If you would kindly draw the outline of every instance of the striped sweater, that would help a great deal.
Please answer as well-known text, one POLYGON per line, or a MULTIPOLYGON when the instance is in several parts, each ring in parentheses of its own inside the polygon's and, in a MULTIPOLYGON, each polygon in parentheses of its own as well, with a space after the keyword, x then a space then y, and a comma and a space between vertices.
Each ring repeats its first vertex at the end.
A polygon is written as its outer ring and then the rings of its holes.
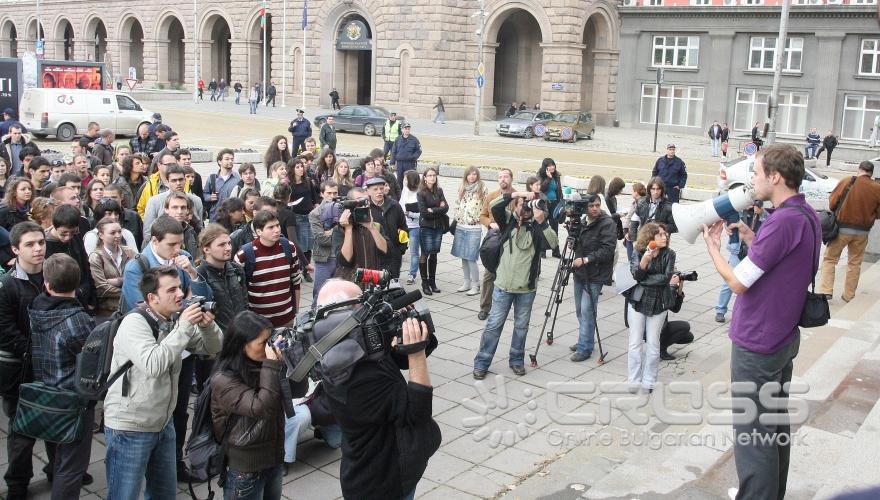
MULTIPOLYGON (((248 309, 270 320, 275 327, 289 325, 293 320, 297 311, 293 293, 300 291, 301 277, 300 266, 295 249, 291 246, 293 260, 289 262, 280 241, 271 247, 263 246, 258 238, 253 242, 256 259, 253 275, 247 284, 248 298, 248 309)), ((245 259, 244 250, 239 250, 235 258, 238 263, 244 265, 245 259)))

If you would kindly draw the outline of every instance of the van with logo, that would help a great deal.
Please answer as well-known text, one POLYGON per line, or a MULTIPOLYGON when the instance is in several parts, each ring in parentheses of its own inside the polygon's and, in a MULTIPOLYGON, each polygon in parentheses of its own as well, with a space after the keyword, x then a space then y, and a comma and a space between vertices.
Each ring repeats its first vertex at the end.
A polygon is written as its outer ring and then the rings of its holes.
POLYGON ((101 127, 110 129, 119 135, 136 135, 138 127, 143 123, 150 124, 152 112, 142 107, 136 100, 126 93, 117 91, 55 88, 32 88, 24 91, 21 101, 19 119, 31 134, 41 139, 53 134, 61 142, 71 141, 76 136, 85 133, 89 122, 97 122, 101 127))

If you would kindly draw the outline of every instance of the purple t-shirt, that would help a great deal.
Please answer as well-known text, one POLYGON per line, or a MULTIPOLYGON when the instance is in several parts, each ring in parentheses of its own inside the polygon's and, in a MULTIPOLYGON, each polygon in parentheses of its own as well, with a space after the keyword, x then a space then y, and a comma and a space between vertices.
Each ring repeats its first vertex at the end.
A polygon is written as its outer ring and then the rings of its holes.
POLYGON ((817 267, 821 246, 821 225, 815 210, 807 204, 802 193, 787 199, 782 208, 768 209, 769 214, 749 248, 748 259, 764 272, 761 277, 737 298, 734 308, 729 336, 734 343, 751 351, 766 354, 774 353, 792 341, 799 334, 798 323, 805 301, 805 294, 812 280, 813 273, 817 267), (801 206, 814 221, 815 233, 804 213, 795 206, 801 206))

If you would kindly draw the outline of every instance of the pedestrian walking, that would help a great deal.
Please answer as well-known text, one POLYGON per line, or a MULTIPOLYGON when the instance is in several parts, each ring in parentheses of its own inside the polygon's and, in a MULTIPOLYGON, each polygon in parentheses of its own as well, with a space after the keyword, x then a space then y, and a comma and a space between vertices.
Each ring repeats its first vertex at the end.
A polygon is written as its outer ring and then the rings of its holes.
POLYGON ((321 127, 319 134, 319 139, 322 150, 329 149, 336 151, 337 141, 335 122, 334 116, 328 116, 325 123, 321 127))
POLYGON ((445 107, 442 98, 438 96, 436 104, 431 108, 437 110, 436 114, 433 120, 434 123, 440 122, 441 124, 445 124, 445 107))
POLYGON ((837 138, 833 134, 832 130, 828 130, 826 135, 822 138, 822 145, 816 153, 815 158, 818 159, 822 152, 826 150, 826 167, 830 165, 831 158, 833 150, 837 147, 838 143, 837 138))
POLYGON ((260 98, 259 83, 255 83, 251 89, 248 100, 250 107, 250 114, 256 114, 258 105, 260 98))
POLYGON ((240 82, 236 82, 233 87, 235 95, 235 104, 238 105, 240 104, 240 99, 242 91, 242 86, 240 82))
POLYGON ((716 119, 710 127, 708 131, 708 135, 710 139, 712 155, 713 158, 719 156, 721 141, 722 132, 722 128, 716 119))
POLYGON ((339 102, 340 97, 338 92, 336 88, 332 88, 331 93, 330 91, 329 95, 331 99, 331 106, 333 110, 337 110, 340 109, 340 100, 339 102))
POLYGON ((759 151, 760 147, 763 145, 763 141, 761 137, 762 133, 763 124, 760 122, 756 122, 753 127, 751 134, 751 140, 756 146, 759 151))
POLYGON ((275 107, 275 101, 277 90, 273 82, 270 82, 266 90, 266 107, 269 107, 270 100, 272 104, 272 107, 275 107))
POLYGON ((227 85, 225 81, 222 77, 218 85, 218 89, 219 99, 225 102, 225 100, 227 92, 227 85))
POLYGON ((460 186, 456 203, 455 218, 456 224, 453 243, 451 251, 452 255, 461 259, 464 278, 462 286, 458 288, 456 292, 465 292, 469 296, 474 296, 480 293, 480 281, 478 260, 482 233, 479 219, 483 204, 488 192, 480 176, 479 168, 472 166, 465 170, 460 186))
POLYGON ((203 97, 205 86, 204 80, 200 78, 197 83, 198 96, 199 100, 203 100, 203 97))
POLYGON ((667 145, 666 154, 657 160, 652 172, 652 177, 660 177, 663 181, 667 190, 666 195, 671 203, 678 203, 687 180, 687 172, 685 163, 680 158, 676 156, 676 145, 671 143, 667 145))
POLYGON ((722 127, 721 140, 721 150, 723 158, 726 160, 728 157, 729 142, 730 130, 727 123, 723 123, 722 127))
POLYGON ((208 88, 210 92, 210 100, 213 101, 217 101, 217 95, 218 85, 216 79, 212 79, 208 86, 208 88))

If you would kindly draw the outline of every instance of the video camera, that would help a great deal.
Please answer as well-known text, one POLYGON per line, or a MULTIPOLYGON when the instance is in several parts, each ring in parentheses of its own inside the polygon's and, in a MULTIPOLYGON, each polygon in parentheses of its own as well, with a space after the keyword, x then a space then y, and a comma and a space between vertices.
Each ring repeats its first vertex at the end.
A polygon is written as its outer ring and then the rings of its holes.
POLYGON ((356 365, 362 361, 377 361, 389 354, 400 369, 408 369, 408 354, 424 350, 428 356, 438 344, 430 311, 420 302, 421 294, 418 290, 407 293, 397 281, 392 282, 387 271, 357 268, 355 280, 369 286, 360 296, 352 299, 319 307, 298 317, 296 329, 284 328, 275 330, 269 341, 277 346, 288 369, 287 376, 295 381, 300 381, 310 372, 314 378, 325 380, 328 384, 336 385, 347 381, 356 365), (404 346, 402 328, 404 320, 414 318, 426 324, 429 340, 404 346), (392 350, 390 341, 397 337, 397 344, 392 350))
POLYGON ((199 304, 202 312, 208 312, 215 315, 217 308, 217 303, 214 301, 208 301, 206 297, 195 295, 187 299, 182 300, 180 310, 182 312, 193 304, 199 304))
POLYGON ((350 199, 346 197, 335 197, 330 204, 326 205, 321 214, 322 227, 325 231, 333 228, 338 224, 340 216, 344 210, 351 210, 351 224, 367 222, 371 221, 370 212, 370 202, 369 198, 364 198, 357 200, 350 199))

